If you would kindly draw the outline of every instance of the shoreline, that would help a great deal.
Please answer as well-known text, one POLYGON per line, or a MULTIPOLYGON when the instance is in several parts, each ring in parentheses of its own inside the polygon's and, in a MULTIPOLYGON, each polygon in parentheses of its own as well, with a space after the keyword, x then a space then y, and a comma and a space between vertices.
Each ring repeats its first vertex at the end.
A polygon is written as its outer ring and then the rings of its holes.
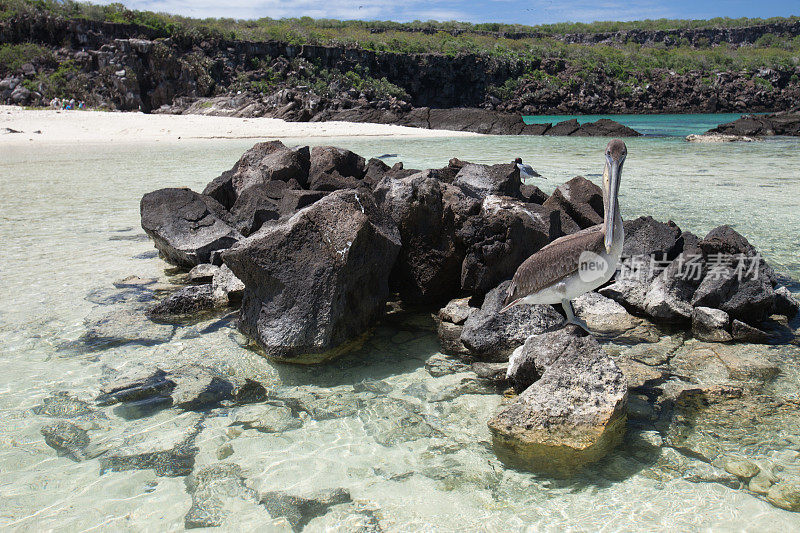
POLYGON ((0 105, 0 146, 17 146, 34 144, 111 143, 139 143, 156 142, 177 143, 183 140, 246 139, 260 139, 265 140, 316 137, 375 137, 388 136, 408 138, 473 137, 478 133, 425 129, 383 124, 339 122, 289 122, 275 118, 246 118, 194 115, 145 114, 138 112, 113 112, 72 110, 34 110, 8 105, 0 105), (12 134, 8 129, 17 131, 12 134))

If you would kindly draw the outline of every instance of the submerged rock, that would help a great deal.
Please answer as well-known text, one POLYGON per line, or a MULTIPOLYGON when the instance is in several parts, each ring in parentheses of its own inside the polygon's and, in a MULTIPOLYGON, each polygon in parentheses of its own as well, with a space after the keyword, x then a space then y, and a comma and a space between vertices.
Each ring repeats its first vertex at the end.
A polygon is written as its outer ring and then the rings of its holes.
MULTIPOLYGON (((204 467, 188 476, 186 480, 187 491, 192 497, 192 504, 184 519, 186 529, 213 527, 221 526, 231 513, 242 513, 241 505, 249 503, 258 512, 258 497, 257 492, 247 486, 240 466, 234 463, 218 463, 204 467)), ((267 518, 265 512, 262 520, 267 518)))
POLYGON ((109 442, 109 451, 100 458, 101 472, 152 469, 159 476, 184 476, 192 472, 195 462, 195 456, 198 450, 194 441, 201 428, 199 415, 187 413, 153 427, 148 419, 146 426, 130 422, 120 438, 120 443, 109 442))
POLYGON ((188 317, 206 311, 213 309, 217 306, 217 300, 214 298, 212 286, 209 284, 188 286, 175 292, 148 310, 147 315, 152 318, 157 319, 163 319, 183 317, 188 317))
POLYGON ((585 465, 599 460, 622 441, 626 423, 627 383, 622 373, 593 337, 582 337, 561 330, 542 335, 532 343, 548 349, 541 357, 534 357, 536 369, 541 366, 544 370, 540 378, 527 388, 516 401, 489 421, 495 450, 499 458, 509 465, 546 473, 558 477, 570 477, 585 465), (550 350, 557 338, 564 348, 550 350))
POLYGON ((87 330, 80 339, 89 349, 101 349, 109 346, 125 344, 137 344, 149 346, 167 342, 172 338, 174 331, 174 326, 166 324, 158 324, 148 319, 145 308, 120 308, 104 313, 102 308, 92 312, 85 320, 87 330))
POLYGON ((232 423, 236 425, 240 425, 247 429, 253 429, 265 433, 281 433, 289 430, 296 429, 302 426, 302 420, 293 416, 292 410, 284 404, 275 402, 270 402, 265 404, 253 404, 236 408, 232 415, 232 423))
POLYGON ((117 413, 126 418, 138 418, 149 415, 160 409, 172 406, 183 409, 200 409, 217 404, 222 401, 233 398, 235 390, 234 385, 222 376, 206 368, 191 366, 186 366, 166 371, 156 367, 146 367, 135 370, 131 373, 118 376, 103 386, 96 400, 100 406, 121 405, 117 413))
POLYGON ((488 293, 480 310, 473 313, 465 322, 460 339, 471 354, 483 360, 492 361, 503 361, 518 347, 522 345, 529 336, 556 329, 564 323, 564 318, 549 305, 517 305, 500 314, 510 281, 506 281, 488 293))
POLYGON ((167 188, 145 194, 141 201, 141 226, 152 239, 166 261, 183 268, 190 269, 199 264, 212 262, 212 252, 227 249, 242 237, 229 223, 229 218, 223 207, 213 198, 196 193, 188 189, 167 188))
POLYGON ((796 479, 791 481, 782 481, 772 486, 767 493, 766 497, 769 502, 777 507, 790 511, 800 511, 800 479, 796 479))
POLYGON ((338 488, 319 491, 307 496, 299 496, 291 495, 285 492, 273 491, 262 493, 259 498, 261 503, 273 518, 285 518, 295 532, 301 531, 314 518, 325 515, 332 506, 351 502, 351 495, 346 489, 338 488))
POLYGON ((239 327, 260 345, 268 355, 281 360, 302 363, 315 363, 337 355, 358 339, 381 314, 389 292, 387 279, 401 245, 396 228, 379 213, 369 192, 348 190, 334 192, 287 220, 268 226, 224 253, 224 261, 245 286, 239 327))
POLYGON ((85 449, 89 445, 90 441, 87 431, 76 425, 67 421, 59 420, 44 426, 41 431, 47 445, 56 450, 60 455, 64 455, 76 461, 79 461, 85 458, 85 449))

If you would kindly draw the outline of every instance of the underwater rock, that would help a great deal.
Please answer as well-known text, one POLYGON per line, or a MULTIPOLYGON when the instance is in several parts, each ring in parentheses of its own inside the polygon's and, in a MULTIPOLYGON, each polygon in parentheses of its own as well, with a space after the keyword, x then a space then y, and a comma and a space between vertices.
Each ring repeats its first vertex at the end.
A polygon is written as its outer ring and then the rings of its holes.
POLYGON ((396 228, 379 213, 370 194, 364 191, 347 190, 334 192, 289 219, 272 225, 245 239, 224 254, 224 261, 245 285, 239 328, 255 340, 271 358, 299 363, 316 363, 336 356, 354 347, 354 343, 381 314, 389 294, 388 277, 400 247, 396 228))
POLYGON ((236 408, 231 415, 232 421, 232 425, 240 425, 247 429, 253 429, 265 433, 279 433, 298 428, 302 426, 302 420, 293 416, 292 410, 283 403, 275 402, 269 402, 265 404, 253 404, 236 408))
POLYGON ((363 408, 358 410, 358 416, 364 423, 364 429, 378 444, 388 447, 396 446, 406 442, 441 435, 439 431, 434 428, 418 413, 418 409, 411 403, 395 398, 381 397, 367 403, 363 408))
POLYGON ((201 428, 201 416, 194 413, 186 413, 154 426, 152 420, 128 422, 122 435, 117 439, 108 442, 110 450, 100 458, 101 472, 153 469, 157 476, 184 476, 192 472, 195 462, 195 456, 198 450, 194 441, 201 428))
POLYGON ((212 252, 227 249, 242 237, 229 223, 229 216, 222 206, 213 198, 199 194, 188 189, 167 188, 154 191, 143 196, 140 207, 142 228, 153 239, 155 246, 161 253, 165 260, 179 267, 190 269, 199 264, 212 262, 212 252))
POLYGON ((714 309, 705 307, 694 307, 692 314, 692 332, 698 340, 709 342, 727 342, 733 339, 728 331, 730 324, 730 318, 727 313, 718 309, 714 309))
POLYGON ((758 388, 779 374, 779 367, 769 358, 769 350, 766 346, 736 344, 731 345, 690 341, 675 352, 669 363, 670 372, 692 383, 706 387, 735 386, 749 388, 758 388))
POLYGON ((224 400, 233 399, 234 385, 224 377, 209 369, 189 365, 165 371, 156 367, 145 367, 117 377, 101 387, 101 393, 96 399, 98 405, 106 406, 122 404, 117 413, 128 418, 140 418, 160 409, 172 406, 187 410, 200 409, 215 405, 224 400))
MULTIPOLYGON (((190 474, 186 479, 187 492, 192 496, 192 504, 184 519, 184 524, 187 529, 221 526, 231 513, 242 513, 241 505, 249 502, 252 508, 259 508, 257 492, 247 486, 240 466, 234 463, 216 463, 202 468, 190 474)), ((267 519, 266 513, 259 509, 254 509, 257 514, 261 511, 264 515, 261 519, 267 519)))
POLYGON ((53 395, 45 398, 42 403, 33 408, 34 414, 55 418, 73 418, 88 415, 92 415, 95 411, 90 404, 86 402, 74 397, 65 391, 61 391, 53 395))
POLYGON ((469 304, 469 298, 461 298, 452 300, 444 307, 439 310, 438 314, 438 318, 444 321, 457 325, 463 324, 469 317, 473 313, 477 311, 477 308, 471 307, 469 304))
POLYGON ((777 507, 790 511, 800 512, 800 479, 788 481, 782 481, 772 486, 767 493, 766 497, 769 502, 777 507))
POLYGON ((149 318, 160 319, 183 318, 190 317, 197 314, 214 309, 217 305, 217 300, 214 298, 212 286, 209 284, 191 285, 178 290, 148 310, 147 314, 149 318))
POLYGON ((136 307, 132 308, 118 308, 109 312, 101 308, 91 313, 85 321, 87 330, 80 339, 89 349, 101 349, 109 346, 125 344, 136 344, 150 346, 167 342, 172 338, 174 331, 174 326, 166 324, 158 324, 148 319, 145 308, 136 307))
POLYGON ((332 506, 351 502, 350 492, 343 488, 337 488, 318 491, 307 496, 298 496, 279 491, 273 491, 262 493, 259 497, 261 503, 273 518, 285 518, 295 532, 301 531, 314 518, 325 515, 332 506))
POLYGON ((557 477, 570 477, 587 464, 597 461, 622 441, 626 425, 627 383, 621 371, 592 336, 581 337, 562 330, 541 335, 536 343, 545 348, 551 345, 548 339, 561 341, 564 349, 541 354, 536 365, 541 365, 544 370, 540 378, 525 390, 516 401, 489 421, 495 452, 503 462, 513 466, 545 473, 557 477))
POLYGON ((46 444, 57 451, 60 455, 64 455, 76 461, 84 460, 85 456, 85 449, 89 445, 90 441, 87 431, 70 422, 62 420, 58 420, 43 427, 40 432, 44 437, 46 444))
POLYGON ((504 361, 512 351, 523 344, 529 336, 556 329, 564 323, 564 318, 549 305, 517 305, 500 314, 510 281, 506 281, 488 293, 480 310, 474 313, 465 321, 461 339, 472 355, 487 361, 504 361))

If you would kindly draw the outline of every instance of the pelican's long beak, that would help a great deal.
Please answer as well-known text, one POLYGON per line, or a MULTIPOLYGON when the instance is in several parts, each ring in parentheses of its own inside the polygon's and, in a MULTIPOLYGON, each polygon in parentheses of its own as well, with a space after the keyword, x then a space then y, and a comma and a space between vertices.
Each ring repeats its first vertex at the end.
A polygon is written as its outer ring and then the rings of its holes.
POLYGON ((604 215, 605 233, 605 238, 604 243, 606 252, 610 254, 614 238, 614 222, 618 215, 618 196, 620 180, 620 176, 624 159, 621 161, 609 157, 607 160, 606 171, 609 175, 607 198, 604 215))

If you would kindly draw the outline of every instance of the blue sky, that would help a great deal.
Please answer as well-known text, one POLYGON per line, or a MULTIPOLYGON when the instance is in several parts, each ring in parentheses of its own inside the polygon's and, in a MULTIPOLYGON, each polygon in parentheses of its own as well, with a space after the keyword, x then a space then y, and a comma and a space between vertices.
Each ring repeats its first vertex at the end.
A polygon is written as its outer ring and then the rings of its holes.
MULTIPOLYGON (((359 19, 408 21, 413 20, 455 20, 471 22, 499 22, 527 24, 531 25, 564 21, 629 20, 664 18, 709 18, 718 16, 741 17, 762 17, 800 15, 800 0, 674 0, 665 2, 650 0, 486 0, 479 2, 446 0, 222 0, 122 0, 128 8, 174 13, 192 17, 273 18, 310 16, 316 18, 359 19)), ((113 0, 98 0, 94 3, 107 4, 113 0)))

